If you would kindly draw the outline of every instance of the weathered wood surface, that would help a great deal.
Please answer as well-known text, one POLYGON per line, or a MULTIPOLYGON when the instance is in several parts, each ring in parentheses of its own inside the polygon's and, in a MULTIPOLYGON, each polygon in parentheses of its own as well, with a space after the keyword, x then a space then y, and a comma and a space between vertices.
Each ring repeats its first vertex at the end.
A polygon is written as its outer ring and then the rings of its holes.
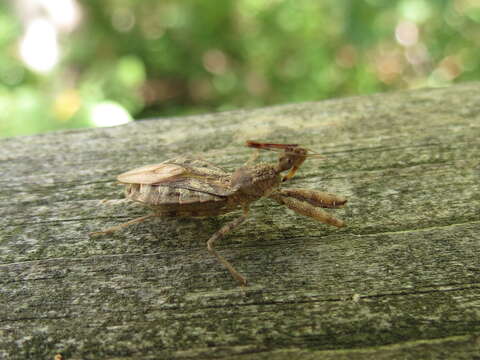
MULTIPOLYGON (((395 93, 172 119, 142 121, 114 128, 73 131, 1 140, 0 237, 0 358, 25 359, 53 359, 55 352, 62 352, 66 359, 191 359, 214 358, 235 359, 414 359, 427 358, 478 359, 480 355, 480 84, 474 83, 445 88, 395 93), (348 228, 336 229, 296 215, 268 200, 258 202, 252 209, 249 221, 218 244, 217 249, 248 277, 251 286, 242 291, 223 268, 206 250, 205 242, 216 229, 239 213, 203 220, 153 220, 105 237, 89 238, 88 233, 146 214, 147 210, 123 200, 122 189, 115 182, 115 175, 131 168, 189 152, 233 170, 247 160, 251 151, 242 145, 248 139, 301 143, 326 155, 326 160, 308 160, 290 186, 320 189, 348 196, 349 206, 334 213, 348 222, 348 228)), ((263 156, 274 161, 274 153, 263 156)))

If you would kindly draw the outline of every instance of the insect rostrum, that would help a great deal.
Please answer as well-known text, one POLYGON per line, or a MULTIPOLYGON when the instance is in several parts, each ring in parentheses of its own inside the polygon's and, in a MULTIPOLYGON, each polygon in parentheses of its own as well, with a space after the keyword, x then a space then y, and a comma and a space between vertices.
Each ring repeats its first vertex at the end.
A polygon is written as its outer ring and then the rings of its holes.
POLYGON ((214 249, 214 243, 243 222, 247 217, 250 204, 263 197, 267 197, 285 206, 302 215, 308 216, 321 222, 343 228, 344 222, 335 218, 320 208, 340 208, 348 201, 343 197, 314 190, 289 188, 282 189, 281 184, 292 177, 308 156, 319 156, 296 144, 278 144, 247 141, 246 145, 250 148, 278 151, 280 152, 277 164, 254 163, 254 157, 231 174, 206 161, 181 157, 168 160, 158 164, 145 166, 129 171, 118 176, 118 181, 125 185, 125 194, 128 199, 138 202, 152 209, 152 213, 119 225, 91 234, 95 235, 111 233, 131 224, 138 223, 153 217, 196 217, 217 216, 242 208, 243 214, 214 233, 207 242, 207 248, 228 270, 241 285, 246 285, 247 281, 235 268, 214 249), (284 176, 280 175, 286 171, 290 171, 284 176))

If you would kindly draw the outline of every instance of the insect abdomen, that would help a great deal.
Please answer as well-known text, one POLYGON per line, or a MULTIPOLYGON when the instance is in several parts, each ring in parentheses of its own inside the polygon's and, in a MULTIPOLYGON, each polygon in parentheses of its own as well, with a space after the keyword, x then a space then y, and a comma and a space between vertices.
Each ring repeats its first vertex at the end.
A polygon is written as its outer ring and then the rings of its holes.
POLYGON ((139 202, 154 209, 154 211, 164 216, 175 217, 192 217, 215 216, 223 214, 233 210, 238 206, 232 204, 226 198, 192 190, 165 186, 133 184, 128 184, 125 191, 128 198, 134 201, 139 202))

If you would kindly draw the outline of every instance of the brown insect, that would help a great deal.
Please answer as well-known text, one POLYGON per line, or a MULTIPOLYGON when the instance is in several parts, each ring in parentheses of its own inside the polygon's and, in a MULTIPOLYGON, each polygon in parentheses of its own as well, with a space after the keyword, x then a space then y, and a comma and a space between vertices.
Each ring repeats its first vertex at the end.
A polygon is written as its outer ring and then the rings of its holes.
POLYGON ((145 166, 123 173, 117 177, 119 182, 126 185, 125 192, 127 198, 151 208, 153 213, 98 232, 90 233, 94 235, 111 233, 131 224, 142 222, 151 217, 198 217, 217 216, 242 208, 243 214, 214 233, 207 242, 207 248, 228 270, 241 285, 246 285, 247 281, 230 263, 215 251, 214 243, 243 222, 247 217, 250 204, 263 197, 267 197, 289 208, 298 213, 337 227, 344 227, 344 222, 333 217, 320 208, 340 208, 348 201, 340 196, 314 190, 302 189, 281 189, 281 183, 291 178, 308 156, 319 157, 319 155, 296 144, 278 144, 247 141, 246 145, 252 148, 276 151, 280 152, 278 163, 274 165, 263 163, 254 164, 255 155, 244 165, 231 174, 206 161, 181 157, 168 160, 159 164, 145 166), (281 173, 289 170, 288 174, 282 177, 281 173))

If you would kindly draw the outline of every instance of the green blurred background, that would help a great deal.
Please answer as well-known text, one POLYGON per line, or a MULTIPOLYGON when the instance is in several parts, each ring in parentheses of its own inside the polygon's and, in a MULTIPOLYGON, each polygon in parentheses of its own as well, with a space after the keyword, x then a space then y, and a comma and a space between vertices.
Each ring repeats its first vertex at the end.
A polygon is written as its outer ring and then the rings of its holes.
POLYGON ((427 86, 444 86, 456 82, 478 79, 480 72, 480 0, 474 0, 322 0, 71 0, 3 0, 0 4, 0 137, 44 132, 57 129, 115 125, 142 118, 191 114, 292 102, 319 100, 334 97, 427 86))

